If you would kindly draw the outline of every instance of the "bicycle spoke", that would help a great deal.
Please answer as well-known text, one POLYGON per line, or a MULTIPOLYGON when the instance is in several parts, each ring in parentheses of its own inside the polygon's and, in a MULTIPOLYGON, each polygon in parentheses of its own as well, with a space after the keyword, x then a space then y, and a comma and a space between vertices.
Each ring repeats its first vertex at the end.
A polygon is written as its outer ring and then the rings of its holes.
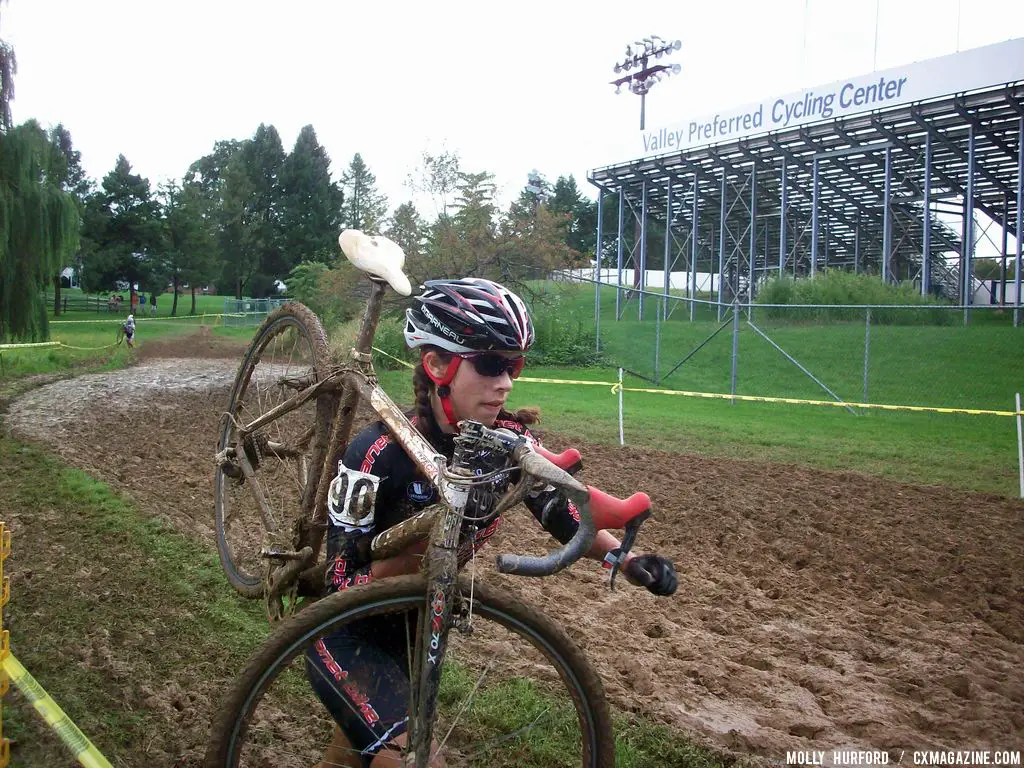
POLYGON ((488 665, 478 678, 470 694, 454 718, 450 727, 440 743, 436 752, 431 756, 431 760, 435 759, 441 752, 465 711, 471 703, 484 679, 495 663, 493 658, 488 665))
MULTIPOLYGON (((288 411, 281 413, 241 440, 235 426, 229 427, 222 437, 224 447, 234 447, 237 452, 246 451, 254 473, 242 482, 218 478, 217 494, 218 547, 228 575, 236 589, 249 596, 258 595, 266 566, 260 553, 266 543, 290 549, 291 522, 298 518, 307 481, 317 476, 319 468, 311 465, 316 446, 318 397, 313 397, 288 411), (271 543, 264 541, 264 514, 283 535, 271 543), (262 511, 257 499, 256 488, 265 501, 267 509, 262 511)), ((322 331, 313 316, 305 310, 285 308, 270 318, 261 328, 240 369, 233 397, 228 407, 231 424, 242 426, 251 424, 285 403, 298 392, 290 382, 319 378, 318 362, 328 359, 322 331)))

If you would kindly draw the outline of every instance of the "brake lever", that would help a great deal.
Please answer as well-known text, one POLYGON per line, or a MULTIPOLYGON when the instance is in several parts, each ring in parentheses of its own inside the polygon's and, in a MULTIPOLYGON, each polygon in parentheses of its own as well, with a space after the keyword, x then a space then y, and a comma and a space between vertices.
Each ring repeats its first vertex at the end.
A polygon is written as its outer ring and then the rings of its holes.
POLYGON ((621 545, 606 555, 603 565, 611 570, 609 585, 609 590, 614 590, 615 582, 617 574, 626 560, 634 544, 642 523, 652 516, 652 511, 648 510, 631 520, 624 526, 625 533, 621 545))

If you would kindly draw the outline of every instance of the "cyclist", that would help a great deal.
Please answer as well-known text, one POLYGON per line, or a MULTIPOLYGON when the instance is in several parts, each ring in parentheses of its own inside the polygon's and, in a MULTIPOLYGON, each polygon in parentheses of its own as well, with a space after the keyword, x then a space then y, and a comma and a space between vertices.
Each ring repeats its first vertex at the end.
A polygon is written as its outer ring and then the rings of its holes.
POLYGON ((134 346, 135 322, 133 314, 129 314, 122 326, 126 342, 129 348, 134 346))
MULTIPOLYGON (((421 359, 412 376, 416 402, 413 423, 435 448, 451 460, 458 420, 470 419, 534 439, 527 426, 540 418, 537 409, 506 410, 504 405, 534 340, 533 324, 523 300, 507 288, 485 279, 429 280, 406 314, 405 338, 409 348, 420 349, 421 359)), ((401 766, 397 748, 404 744, 409 690, 405 623, 391 617, 380 617, 345 628, 315 643, 305 656, 310 683, 340 726, 321 766, 343 764, 355 750, 365 767, 401 766)), ((437 500, 435 490, 379 421, 363 429, 349 444, 329 499, 327 590, 338 591, 379 578, 417 572, 424 545, 395 557, 369 563, 369 539, 437 500), (346 487, 360 481, 376 484, 376 500, 372 510, 352 511, 336 493, 343 473, 346 487)), ((580 520, 577 509, 561 492, 550 487, 529 496, 525 504, 548 532, 563 544, 571 538, 580 520)), ((678 584, 674 567, 670 560, 654 554, 630 555, 623 567, 624 577, 658 595, 673 595, 678 584)), ((494 534, 501 517, 466 532, 460 554, 460 566, 494 534)), ((600 531, 588 555, 600 561, 620 544, 608 531, 600 531)))

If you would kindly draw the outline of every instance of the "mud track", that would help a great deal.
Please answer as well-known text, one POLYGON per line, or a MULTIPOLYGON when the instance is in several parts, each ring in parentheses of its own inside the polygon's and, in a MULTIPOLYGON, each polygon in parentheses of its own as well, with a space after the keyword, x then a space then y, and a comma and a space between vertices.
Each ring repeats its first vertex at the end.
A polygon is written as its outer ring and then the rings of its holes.
MULTIPOLYGON (((609 593, 598 565, 584 561, 560 576, 539 581, 485 574, 565 623, 602 675, 612 703, 690 732, 696 740, 727 750, 781 759, 786 750, 856 747, 889 749, 1021 747, 1024 722, 1024 503, 1000 497, 901 484, 856 474, 576 443, 586 458, 583 479, 620 496, 646 489, 655 501, 657 520, 645 526, 639 546, 671 556, 679 566, 680 588, 675 597, 661 600, 628 586, 609 593)), ((145 510, 189 535, 213 543, 211 461, 217 424, 239 357, 217 359, 224 352, 212 343, 186 346, 190 359, 158 357, 186 350, 151 345, 151 358, 128 370, 54 382, 15 400, 5 421, 18 438, 43 442, 70 462, 128 494, 145 510)), ((488 548, 490 552, 539 551, 551 543, 528 515, 512 513, 488 548)), ((210 712, 192 710, 182 743, 195 744, 210 712)), ((569 443, 549 433, 545 444, 561 450, 569 443)))

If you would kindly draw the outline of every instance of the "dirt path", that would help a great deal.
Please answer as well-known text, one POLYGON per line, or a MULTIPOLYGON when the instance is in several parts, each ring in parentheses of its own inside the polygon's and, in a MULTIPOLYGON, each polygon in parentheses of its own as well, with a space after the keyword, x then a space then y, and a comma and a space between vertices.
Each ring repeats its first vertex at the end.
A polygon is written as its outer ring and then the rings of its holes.
MULTIPOLYGON (((1024 503, 1000 497, 900 484, 860 475, 597 445, 579 445, 587 461, 583 478, 619 495, 648 489, 659 518, 644 528, 639 546, 671 556, 679 564, 681 585, 674 599, 659 599, 627 587, 609 594, 598 566, 581 562, 567 574, 541 581, 487 575, 563 620, 601 673, 614 704, 690 731, 699 742, 780 759, 786 750, 855 747, 890 749, 1020 747, 1024 733, 1024 503)), ((189 535, 212 541, 211 459, 218 418, 239 357, 229 359, 154 358, 128 370, 54 382, 14 401, 5 419, 16 437, 42 441, 73 464, 129 494, 144 508, 189 535)), ((491 554, 549 546, 529 516, 513 513, 489 547, 491 554)), ((567 445, 554 434, 545 441, 559 450, 567 445)), ((208 722, 208 712, 192 712, 197 722, 208 722)))

